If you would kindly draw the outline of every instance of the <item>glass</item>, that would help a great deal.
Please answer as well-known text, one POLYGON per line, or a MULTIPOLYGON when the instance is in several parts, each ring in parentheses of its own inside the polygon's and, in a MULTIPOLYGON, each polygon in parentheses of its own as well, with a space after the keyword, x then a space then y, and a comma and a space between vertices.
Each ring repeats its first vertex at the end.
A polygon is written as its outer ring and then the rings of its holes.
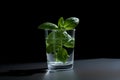
POLYGON ((46 53, 47 59, 48 70, 68 70, 73 69, 74 55, 75 38, 75 29, 73 30, 66 30, 68 31, 62 30, 45 30, 46 49, 46 53))

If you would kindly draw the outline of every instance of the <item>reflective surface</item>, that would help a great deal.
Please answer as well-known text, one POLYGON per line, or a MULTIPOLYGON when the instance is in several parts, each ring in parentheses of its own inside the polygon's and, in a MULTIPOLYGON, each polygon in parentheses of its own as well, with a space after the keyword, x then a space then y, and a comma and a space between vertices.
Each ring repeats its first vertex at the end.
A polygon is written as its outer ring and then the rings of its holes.
POLYGON ((0 65, 0 80, 120 80, 120 59, 94 59, 92 60, 81 60, 75 61, 74 70, 62 71, 51 71, 47 70, 47 64, 45 63, 36 63, 20 64, 16 64, 12 65, 14 64, 8 65, 0 65))
POLYGON ((78 80, 78 76, 76 76, 75 72, 73 70, 69 70, 67 71, 60 71, 54 72, 48 71, 44 76, 43 80, 78 80))

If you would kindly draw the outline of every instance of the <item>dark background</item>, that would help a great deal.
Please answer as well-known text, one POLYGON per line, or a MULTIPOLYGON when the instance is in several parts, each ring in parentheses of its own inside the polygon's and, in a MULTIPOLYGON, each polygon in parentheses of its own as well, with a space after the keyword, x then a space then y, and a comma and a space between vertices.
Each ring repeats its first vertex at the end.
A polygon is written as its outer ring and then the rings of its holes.
POLYGON ((75 7, 70 8, 67 6, 63 11, 63 8, 57 9, 47 7, 43 9, 43 8, 32 6, 28 8, 25 8, 27 7, 21 9, 21 7, 16 9, 14 8, 7 8, 7 10, 3 9, 1 16, 1 43, 0 62, 3 63, 16 63, 33 62, 37 62, 46 61, 45 45, 44 34, 44 30, 38 30, 37 27, 42 23, 47 21, 55 23, 57 23, 58 19, 62 16, 65 18, 72 17, 72 16, 77 17, 81 20, 79 24, 76 28, 76 34, 75 59, 84 59, 103 58, 120 58, 119 53, 120 55, 120 41, 119 36, 120 38, 119 32, 120 34, 119 23, 119 18, 118 14, 117 5, 113 7, 112 4, 108 5, 104 4, 89 5, 85 4, 84 6, 75 5, 75 7))

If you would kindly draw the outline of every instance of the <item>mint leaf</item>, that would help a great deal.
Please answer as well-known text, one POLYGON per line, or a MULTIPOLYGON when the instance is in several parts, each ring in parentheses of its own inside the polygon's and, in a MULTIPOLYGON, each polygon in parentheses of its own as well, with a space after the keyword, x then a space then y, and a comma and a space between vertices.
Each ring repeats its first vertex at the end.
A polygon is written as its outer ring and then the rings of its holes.
POLYGON ((48 44, 46 47, 46 51, 49 55, 51 53, 54 54, 60 47, 57 43, 55 44, 48 44))
POLYGON ((71 18, 67 18, 64 23, 64 26, 65 30, 73 30, 79 23, 79 19, 75 17, 69 17, 71 18))
POLYGON ((64 44, 65 47, 70 48, 74 48, 75 42, 75 41, 76 40, 72 39, 70 40, 64 44))
POLYGON ((60 31, 53 31, 50 33, 49 34, 46 39, 46 49, 47 53, 53 53, 51 52, 55 53, 58 49, 58 48, 62 46, 62 40, 64 36, 60 31))
POLYGON ((38 26, 38 29, 46 29, 51 30, 58 29, 58 26, 55 24, 48 22, 46 22, 38 26))
POLYGON ((59 50, 55 56, 56 56, 57 60, 65 63, 67 60, 69 56, 66 49, 62 48, 60 49, 59 50))
POLYGON ((61 18, 58 20, 58 26, 60 29, 64 28, 64 21, 63 17, 59 17, 61 18))
POLYGON ((55 44, 56 40, 55 36, 56 34, 55 33, 57 32, 53 31, 50 33, 49 34, 46 38, 46 43, 49 44, 55 44))
POLYGON ((63 41, 64 43, 63 44, 67 42, 73 38, 65 31, 63 33, 64 37, 63 41))
POLYGON ((54 52, 54 46, 50 44, 51 45, 46 46, 46 51, 48 54, 54 52))
POLYGON ((66 31, 62 31, 58 30, 60 31, 56 30, 58 31, 53 31, 50 33, 49 34, 47 38, 46 39, 47 44, 56 44, 61 46, 62 45, 72 39, 72 38, 66 31), (62 43, 59 42, 63 41, 62 42, 62 43))
POLYGON ((61 44, 60 41, 64 39, 64 37, 63 32, 59 31, 51 31, 53 32, 49 33, 48 37, 46 38, 46 42, 49 44, 55 44, 60 45, 61 44))

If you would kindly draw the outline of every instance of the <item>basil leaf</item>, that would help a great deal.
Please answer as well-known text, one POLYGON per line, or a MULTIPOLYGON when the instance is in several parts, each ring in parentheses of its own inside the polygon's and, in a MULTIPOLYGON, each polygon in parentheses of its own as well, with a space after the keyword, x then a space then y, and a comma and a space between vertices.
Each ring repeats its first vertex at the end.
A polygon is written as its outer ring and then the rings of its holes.
POLYGON ((65 30, 73 30, 79 23, 79 19, 75 17, 69 17, 71 18, 67 18, 64 23, 64 26, 65 30))
POLYGON ((48 22, 46 22, 38 26, 38 29, 46 29, 51 30, 58 29, 58 26, 55 24, 48 22))
POLYGON ((61 18, 58 20, 58 26, 60 29, 64 28, 64 21, 63 17, 59 17, 61 18))

